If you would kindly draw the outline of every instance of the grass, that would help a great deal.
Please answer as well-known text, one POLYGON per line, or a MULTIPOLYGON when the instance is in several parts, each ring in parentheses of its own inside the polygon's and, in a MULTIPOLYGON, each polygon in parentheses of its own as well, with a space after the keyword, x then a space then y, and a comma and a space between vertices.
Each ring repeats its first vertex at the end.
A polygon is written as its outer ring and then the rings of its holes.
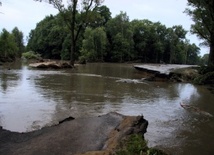
POLYGON ((142 137, 143 136, 138 134, 134 134, 132 135, 131 135, 126 139, 121 142, 120 146, 116 152, 115 155, 167 155, 167 154, 160 150, 153 148, 149 148, 147 145, 147 141, 142 137))

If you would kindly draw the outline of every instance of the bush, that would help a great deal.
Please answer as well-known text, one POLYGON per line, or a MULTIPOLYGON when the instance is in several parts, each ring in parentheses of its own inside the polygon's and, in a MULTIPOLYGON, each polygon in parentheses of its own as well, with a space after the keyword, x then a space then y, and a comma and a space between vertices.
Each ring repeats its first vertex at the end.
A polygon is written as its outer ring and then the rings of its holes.
POLYGON ((210 72, 208 72, 196 78, 194 81, 196 84, 214 84, 214 71, 210 72))
POLYGON ((120 148, 116 151, 115 155, 167 155, 167 154, 160 150, 153 148, 148 148, 147 143, 143 137, 141 136, 143 135, 136 134, 132 134, 134 135, 129 135, 131 136, 127 139, 121 142, 120 148))
POLYGON ((203 85, 206 84, 210 84, 210 85, 214 84, 214 66, 201 66, 199 70, 200 76, 199 76, 194 79, 194 83, 203 85))
POLYGON ((80 56, 79 59, 79 64, 86 64, 87 60, 86 60, 85 56, 80 56))
POLYGON ((26 59, 41 59, 41 58, 40 54, 36 53, 32 51, 27 51, 29 52, 22 53, 22 57, 26 59))

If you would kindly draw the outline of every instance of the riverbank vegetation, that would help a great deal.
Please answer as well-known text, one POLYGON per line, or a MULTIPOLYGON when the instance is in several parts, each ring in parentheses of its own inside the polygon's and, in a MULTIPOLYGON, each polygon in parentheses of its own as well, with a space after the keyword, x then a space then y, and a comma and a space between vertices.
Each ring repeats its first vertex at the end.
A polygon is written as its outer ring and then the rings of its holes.
POLYGON ((15 60, 18 56, 20 58, 22 54, 23 51, 24 53, 25 48, 23 40, 23 33, 16 27, 11 31, 13 32, 9 32, 5 29, 2 30, 2 32, 0 32, 0 62, 11 62, 15 60))
MULTIPOLYGON (((66 9, 60 2, 50 1, 59 11, 57 15, 46 16, 42 21, 38 22, 36 28, 30 32, 26 51, 32 51, 39 54, 44 58, 49 59, 71 60, 71 52, 73 60, 80 60, 83 62, 125 62, 130 61, 148 63, 160 63, 183 64, 207 64, 209 56, 205 54, 202 58, 199 54, 200 48, 190 42, 186 37, 188 31, 184 29, 181 25, 175 25, 171 27, 167 27, 159 22, 153 22, 147 19, 140 20, 136 19, 131 21, 126 13, 121 11, 118 15, 112 18, 109 8, 106 6, 101 5, 101 1, 90 3, 80 4, 84 6, 82 10, 78 10, 74 3, 71 3, 66 9), (77 12, 72 12, 74 8, 77 12), (75 53, 71 51, 75 49, 75 53), (75 25, 70 25, 72 23, 75 25)), ((1 48, 1 53, 8 53, 6 54, 1 54, 13 60, 17 56, 21 56, 21 50, 16 50, 21 48, 23 53, 23 41, 12 43, 13 37, 8 37, 8 41, 3 37, 8 30, 3 29, 1 35, 2 40, 10 45, 7 51, 1 48)), ((23 35, 21 31, 19 36, 23 35)))
POLYGON ((194 82, 198 84, 210 84, 214 85, 214 67, 212 66, 201 66, 203 67, 199 68, 199 72, 200 76, 199 76, 196 78, 195 78, 194 82))
MULTIPOLYGON (((187 64, 207 65, 211 66, 214 62, 213 51, 214 38, 213 37, 213 26, 214 21, 212 17, 214 16, 213 5, 213 1, 205 1, 202 3, 198 0, 188 1, 189 8, 187 8, 185 12, 192 17, 194 23, 191 28, 191 32, 197 35, 203 42, 202 44, 210 47, 210 54, 205 54, 202 58, 199 54, 200 48, 194 44, 190 43, 186 36, 188 31, 184 29, 181 25, 175 25, 171 27, 167 27, 159 22, 153 22, 147 19, 138 20, 140 19, 130 20, 128 14, 122 11, 114 17, 111 16, 111 12, 107 6, 102 5, 102 1, 95 1, 91 0, 79 5, 81 5, 83 9, 78 9, 77 5, 78 1, 74 1, 75 3, 69 4, 67 8, 63 5, 61 1, 49 1, 52 5, 60 11, 56 16, 51 15, 47 16, 41 21, 37 25, 35 29, 31 31, 28 38, 27 51, 32 51, 31 53, 37 53, 43 58, 49 59, 70 60, 71 63, 76 60, 84 63, 89 62, 131 62, 154 63, 187 64)), ((1 47, 0 52, 0 62, 12 61, 17 57, 21 57, 23 50, 24 52, 23 35, 17 28, 15 28, 11 33, 4 29, 2 31, 0 35, 0 43, 1 47)), ((26 52, 24 55, 28 57, 30 53, 26 52)))
MULTIPOLYGON (((91 62, 120 62, 135 61, 147 63, 166 63, 189 64, 197 64, 204 63, 199 55, 200 49, 195 44, 191 44, 186 37, 187 31, 180 25, 171 27, 167 27, 159 22, 152 22, 146 19, 142 20, 134 20, 130 21, 127 13, 121 12, 113 18, 109 9, 105 6, 100 6, 95 9, 88 24, 80 33, 81 34, 76 46, 75 59, 83 58, 91 62)), ((44 18, 42 21, 38 23, 35 29, 30 32, 28 46, 27 44, 27 49, 37 52, 44 58, 69 60, 70 58, 71 34, 65 24, 62 13, 60 13, 55 16, 51 15, 44 18)), ((81 19, 82 13, 78 12, 79 21, 81 19)), ((69 13, 67 18, 71 18, 69 13)))
POLYGON ((146 140, 141 136, 143 135, 136 134, 132 134, 126 139, 122 141, 121 142, 120 146, 116 152, 115 155, 167 155, 166 153, 160 150, 153 148, 148 148, 146 140))
POLYGON ((38 60, 42 59, 40 55, 41 54, 36 53, 32 51, 30 51, 22 53, 22 58, 29 60, 30 59, 38 60))

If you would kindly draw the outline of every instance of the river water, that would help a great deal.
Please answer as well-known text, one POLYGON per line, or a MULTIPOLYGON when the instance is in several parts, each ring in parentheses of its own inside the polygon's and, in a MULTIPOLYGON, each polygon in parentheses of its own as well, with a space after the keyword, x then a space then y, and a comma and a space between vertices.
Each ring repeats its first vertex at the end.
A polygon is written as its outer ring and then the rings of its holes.
POLYGON ((195 112, 186 110, 180 106, 180 102, 194 106, 199 108, 214 115, 214 96, 205 86, 197 86, 187 83, 152 82, 148 82, 141 80, 144 76, 140 71, 135 70, 131 64, 115 64, 95 63, 79 66, 75 69, 59 70, 42 70, 32 69, 25 65, 18 63, 13 64, 7 64, 0 67, 0 126, 11 131, 23 132, 27 132, 38 129, 45 126, 49 126, 69 116, 78 117, 98 116, 110 112, 118 112, 127 115, 143 115, 149 122, 149 126, 145 137, 148 141, 149 146, 154 146, 165 150, 166 152, 177 155, 209 155, 214 154, 214 119, 195 112))

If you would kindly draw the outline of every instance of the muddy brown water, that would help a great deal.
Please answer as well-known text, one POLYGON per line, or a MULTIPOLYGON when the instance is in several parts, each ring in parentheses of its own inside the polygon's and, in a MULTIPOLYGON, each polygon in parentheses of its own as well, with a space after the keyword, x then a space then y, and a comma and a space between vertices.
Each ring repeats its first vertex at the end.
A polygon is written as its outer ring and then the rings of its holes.
POLYGON ((135 70, 132 64, 115 64, 95 63, 79 66, 75 69, 71 70, 42 70, 32 69, 20 63, 0 65, 0 126, 11 131, 26 132, 39 129, 45 126, 49 126, 69 116, 78 117, 85 117, 102 115, 113 111, 128 115, 144 115, 149 122, 149 126, 145 137, 148 141, 149 146, 153 146, 161 148, 170 153, 177 155, 211 155, 214 151, 214 119, 197 113, 193 111, 187 111, 180 106, 180 101, 199 108, 214 115, 214 95, 210 93, 206 87, 193 85, 188 83, 148 82, 142 81, 143 76, 140 71, 135 70))

